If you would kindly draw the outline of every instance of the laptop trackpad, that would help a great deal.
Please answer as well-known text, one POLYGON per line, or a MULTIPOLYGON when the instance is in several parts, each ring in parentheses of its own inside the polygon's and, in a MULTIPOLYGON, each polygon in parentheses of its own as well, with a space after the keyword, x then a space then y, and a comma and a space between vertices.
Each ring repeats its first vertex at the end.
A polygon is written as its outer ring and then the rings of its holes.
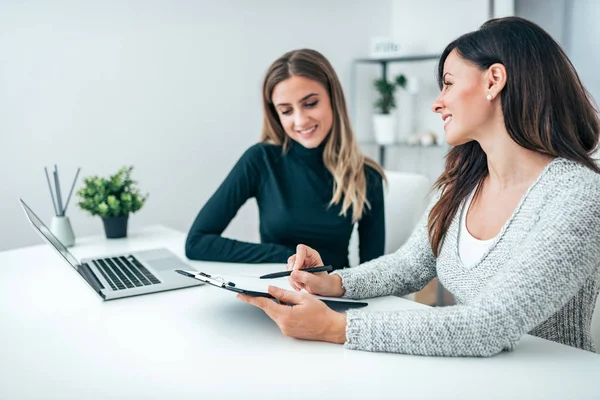
POLYGON ((139 260, 148 265, 156 271, 182 269, 188 269, 196 270, 194 268, 184 262, 167 249, 155 249, 133 253, 139 260))
POLYGON ((165 270, 186 269, 193 269, 187 264, 175 257, 159 259, 148 261, 149 266, 153 268, 154 270, 159 271, 165 270))

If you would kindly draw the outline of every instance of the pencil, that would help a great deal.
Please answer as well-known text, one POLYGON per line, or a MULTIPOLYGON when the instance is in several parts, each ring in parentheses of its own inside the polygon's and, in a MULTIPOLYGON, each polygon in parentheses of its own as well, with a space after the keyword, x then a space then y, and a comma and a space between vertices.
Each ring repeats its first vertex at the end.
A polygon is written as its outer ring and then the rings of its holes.
POLYGON ((69 204, 71 196, 73 192, 77 179, 78 176, 81 169, 81 167, 78 167, 76 174, 74 179, 68 196, 64 207, 63 214, 64 215, 65 214, 69 204))
POLYGON ((53 205, 53 207, 55 211, 55 215, 59 216, 58 215, 58 212, 55 200, 54 201, 54 196, 48 173, 47 171, 47 167, 44 167, 46 177, 50 193, 53 205))

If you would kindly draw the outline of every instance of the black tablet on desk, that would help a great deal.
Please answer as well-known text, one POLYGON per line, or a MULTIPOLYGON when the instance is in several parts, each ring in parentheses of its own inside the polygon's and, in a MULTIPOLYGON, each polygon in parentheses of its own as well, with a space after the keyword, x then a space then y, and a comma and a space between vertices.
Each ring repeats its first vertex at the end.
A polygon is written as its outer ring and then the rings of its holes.
MULTIPOLYGON (((222 277, 214 277, 209 274, 201 272, 180 270, 176 270, 176 272, 187 277, 201 281, 215 287, 250 296, 263 297, 274 299, 267 291, 268 283, 258 278, 240 277, 236 277, 237 283, 222 277), (242 278, 242 282, 238 281, 242 278)), ((367 306, 369 303, 351 300, 343 300, 335 298, 315 296, 320 300, 333 309, 337 311, 352 308, 361 308, 367 306)), ((278 286, 275 281, 273 286, 278 286)))

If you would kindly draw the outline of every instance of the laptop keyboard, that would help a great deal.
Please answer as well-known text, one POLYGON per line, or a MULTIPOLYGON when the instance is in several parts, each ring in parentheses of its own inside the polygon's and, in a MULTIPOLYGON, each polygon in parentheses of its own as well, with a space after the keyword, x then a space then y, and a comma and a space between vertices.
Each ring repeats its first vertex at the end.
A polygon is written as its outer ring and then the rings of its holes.
POLYGON ((113 290, 122 290, 130 288, 145 286, 162 283, 133 256, 128 256, 113 257, 93 260, 92 261, 113 290))

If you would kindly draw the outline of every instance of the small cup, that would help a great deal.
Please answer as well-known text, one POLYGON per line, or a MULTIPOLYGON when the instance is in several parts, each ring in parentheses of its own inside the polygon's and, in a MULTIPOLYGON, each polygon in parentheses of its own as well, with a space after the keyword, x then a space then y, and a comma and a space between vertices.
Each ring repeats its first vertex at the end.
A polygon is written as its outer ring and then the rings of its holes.
POLYGON ((75 242, 75 237, 69 218, 66 216, 53 216, 50 229, 54 236, 66 247, 70 247, 74 246, 75 242))

